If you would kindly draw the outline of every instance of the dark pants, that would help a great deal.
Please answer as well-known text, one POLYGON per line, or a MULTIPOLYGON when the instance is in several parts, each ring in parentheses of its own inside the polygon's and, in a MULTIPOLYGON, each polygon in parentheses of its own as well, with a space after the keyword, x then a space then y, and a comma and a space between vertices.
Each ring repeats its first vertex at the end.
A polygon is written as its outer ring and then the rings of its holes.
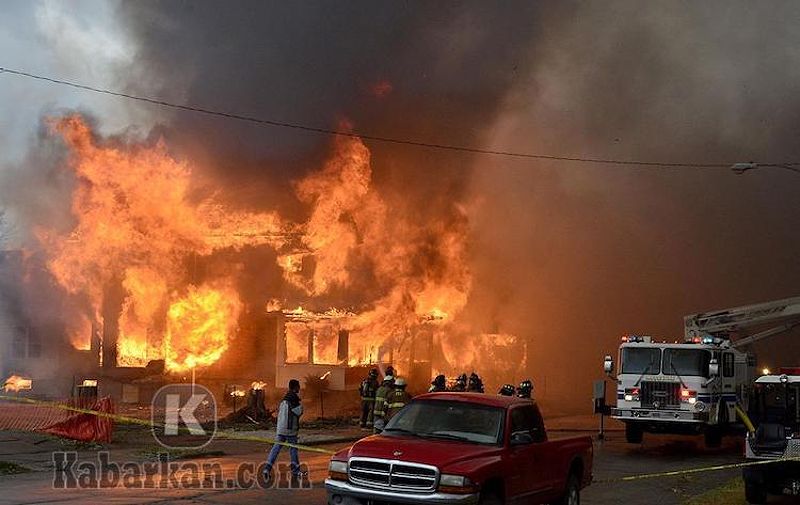
POLYGON ((362 413, 361 411, 360 426, 363 427, 373 426, 373 420, 374 400, 368 401, 363 399, 361 402, 362 413))

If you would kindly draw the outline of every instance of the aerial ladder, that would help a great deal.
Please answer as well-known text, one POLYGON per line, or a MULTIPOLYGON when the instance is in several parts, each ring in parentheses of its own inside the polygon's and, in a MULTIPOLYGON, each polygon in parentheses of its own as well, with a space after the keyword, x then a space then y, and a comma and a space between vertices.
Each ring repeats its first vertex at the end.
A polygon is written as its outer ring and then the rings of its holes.
POLYGON ((800 326, 800 297, 793 297, 780 300, 685 316, 684 321, 686 341, 709 336, 730 340, 732 347, 743 348, 762 340, 791 330, 796 327, 800 326))

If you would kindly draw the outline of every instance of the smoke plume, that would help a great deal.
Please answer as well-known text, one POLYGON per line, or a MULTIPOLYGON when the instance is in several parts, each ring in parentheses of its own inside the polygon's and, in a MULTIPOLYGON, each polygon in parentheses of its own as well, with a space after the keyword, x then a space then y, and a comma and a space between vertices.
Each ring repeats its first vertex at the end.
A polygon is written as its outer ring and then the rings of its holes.
MULTIPOLYGON (((778 2, 763 10, 746 1, 685 3, 621 1, 597 3, 575 2, 542 3, 266 2, 124 2, 117 15, 136 51, 135 64, 118 72, 129 92, 158 96, 165 100, 323 128, 349 128, 374 135, 496 149, 599 158, 704 163, 755 161, 800 162, 799 33, 794 27, 800 8, 795 2, 778 2)), ((527 366, 541 396, 583 409, 591 380, 598 377, 603 354, 614 353, 620 334, 634 332, 681 339, 684 314, 800 294, 799 176, 786 169, 766 168, 739 176, 726 169, 624 167, 469 155, 433 149, 368 142, 371 184, 381 196, 385 223, 417 222, 421 231, 407 236, 432 246, 410 248, 420 269, 446 261, 441 238, 454 230, 468 230, 463 251, 472 280, 461 322, 480 332, 519 335, 528 342, 527 366)), ((296 223, 314 219, 313 201, 325 199, 327 192, 305 189, 311 200, 298 198, 298 182, 324 165, 335 143, 331 138, 288 129, 261 127, 192 113, 157 110, 159 124, 148 135, 151 142, 161 139, 172 157, 190 162, 229 209, 277 213, 296 223)), ((2 201, 16 210, 26 227, 43 220, 62 225, 68 175, 48 176, 56 150, 40 140, 21 170, 9 172, 0 185, 2 201)), ((790 340, 778 338, 757 347, 761 360, 774 367, 800 358, 790 340)), ((371 293, 382 285, 366 257, 347 258, 364 262, 364 275, 354 283, 371 293)), ((366 212, 368 207, 350 203, 337 225, 366 212)), ((281 275, 247 266, 247 274, 280 283, 281 275)), ((249 284, 245 297, 268 297, 268 289, 249 284)), ((328 294, 354 304, 351 291, 328 294)), ((381 251, 382 235, 374 235, 370 251, 381 251)), ((522 377, 495 377, 495 382, 517 382, 522 377)))

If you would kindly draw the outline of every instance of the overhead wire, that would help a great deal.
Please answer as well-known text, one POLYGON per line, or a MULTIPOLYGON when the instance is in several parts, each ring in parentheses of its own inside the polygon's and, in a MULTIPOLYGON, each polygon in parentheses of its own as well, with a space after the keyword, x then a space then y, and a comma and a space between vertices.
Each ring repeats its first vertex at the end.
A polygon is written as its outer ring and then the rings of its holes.
MULTIPOLYGON (((81 90, 133 100, 168 108, 248 122, 261 125, 292 129, 312 133, 361 139, 378 142, 484 155, 604 165, 633 166, 655 168, 678 168, 715 169, 732 168, 736 163, 720 162, 715 163, 612 159, 574 156, 570 156, 479 148, 462 145, 439 143, 412 139, 383 136, 361 131, 353 131, 319 127, 305 124, 278 120, 212 109, 200 106, 180 104, 150 97, 106 89, 6 67, 0 67, 0 74, 7 74, 28 78, 81 90)), ((774 167, 783 168, 800 174, 799 163, 765 163, 749 162, 749 169, 761 167, 774 167)), ((736 172, 743 173, 744 169, 736 172)))

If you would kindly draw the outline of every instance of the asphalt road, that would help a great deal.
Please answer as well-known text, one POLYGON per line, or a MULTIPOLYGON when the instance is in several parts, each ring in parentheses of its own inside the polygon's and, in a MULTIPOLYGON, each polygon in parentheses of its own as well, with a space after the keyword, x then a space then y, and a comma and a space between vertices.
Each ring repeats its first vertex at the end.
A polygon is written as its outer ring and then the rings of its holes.
MULTIPOLYGON (((249 503, 304 504, 325 504, 325 493, 322 483, 326 475, 328 457, 322 454, 302 453, 302 461, 309 466, 311 489, 126 489, 122 487, 96 490, 78 489, 53 489, 53 472, 41 471, 21 475, 0 477, 0 503, 63 503, 68 504, 87 503, 230 504, 244 505, 249 503)), ((729 439, 721 449, 705 450, 701 439, 664 436, 647 436, 643 445, 626 445, 620 432, 610 433, 608 440, 595 443, 595 478, 600 481, 636 474, 692 468, 739 462, 741 458, 741 447, 736 439, 729 439)), ((685 476, 641 480, 630 482, 595 483, 584 491, 582 498, 585 505, 657 503, 663 505, 684 503, 686 499, 722 484, 740 474, 740 470, 725 470, 685 476)), ((225 480, 236 475, 236 470, 243 464, 256 465, 262 461, 264 451, 249 452, 189 461, 200 463, 219 463, 225 480)), ((336 449, 347 444, 335 444, 322 447, 336 449)), ((283 453, 280 461, 288 461, 288 454, 283 453)), ((778 503, 796 503, 781 499, 778 503)))

